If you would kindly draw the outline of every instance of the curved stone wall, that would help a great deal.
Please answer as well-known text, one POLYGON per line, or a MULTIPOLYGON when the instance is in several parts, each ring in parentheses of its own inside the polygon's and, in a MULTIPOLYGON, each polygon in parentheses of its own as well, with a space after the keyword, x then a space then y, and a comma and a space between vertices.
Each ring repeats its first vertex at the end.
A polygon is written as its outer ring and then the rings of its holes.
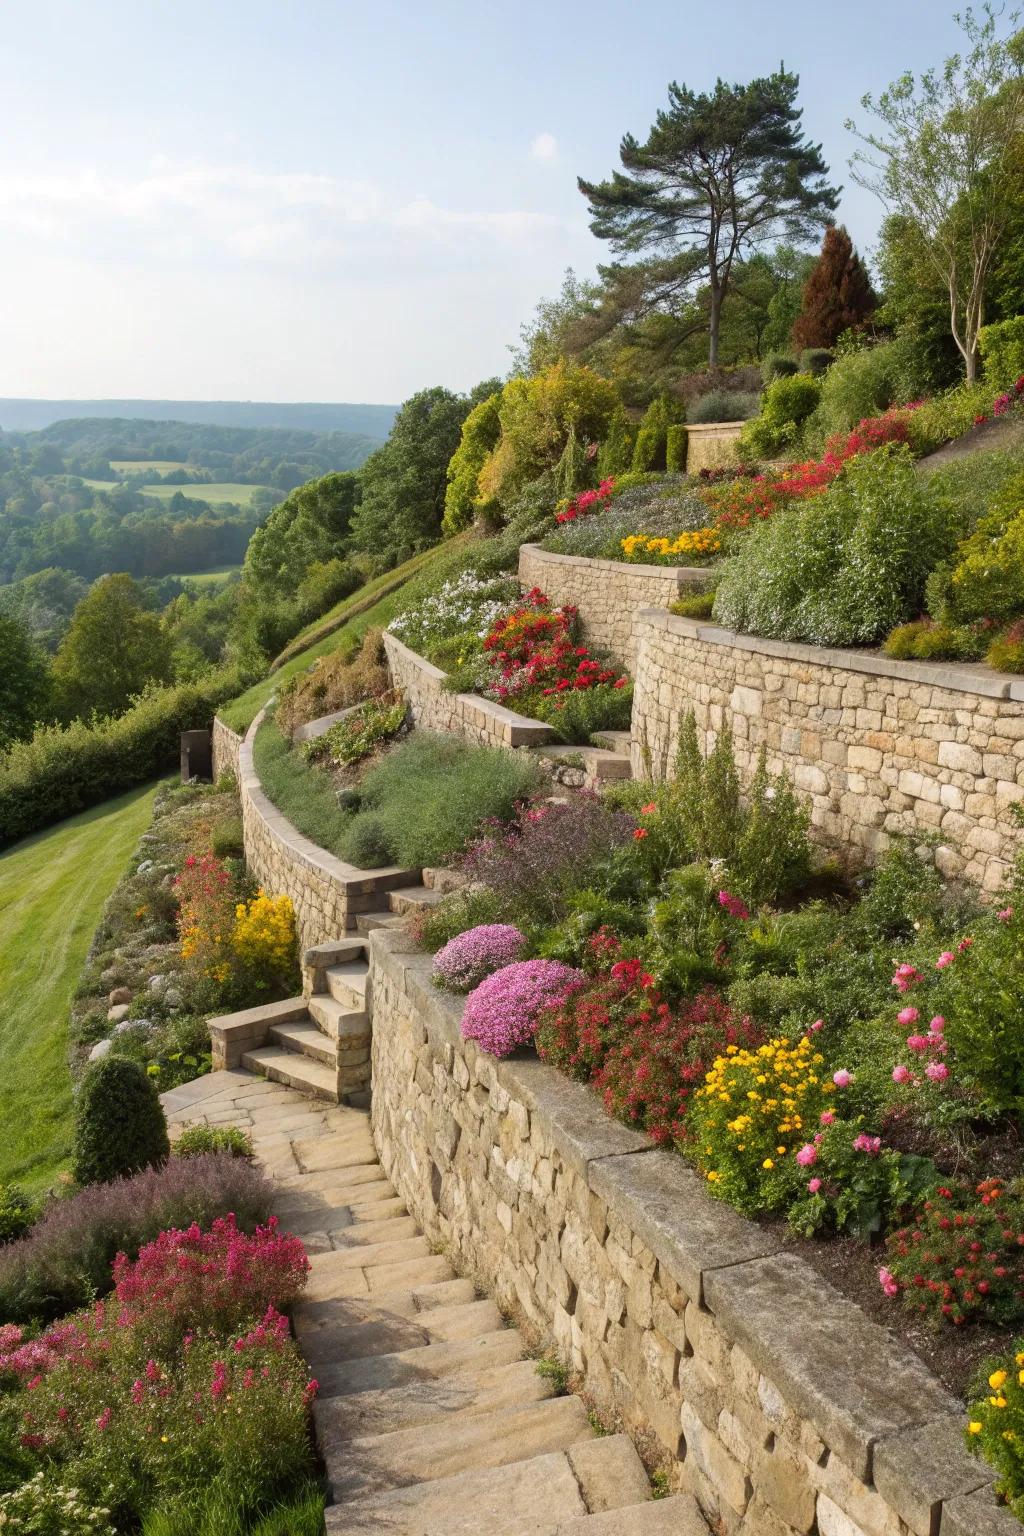
POLYGON ((993 1499, 990 1468, 968 1456, 962 1441, 963 1409, 916 1357, 837 1292, 776 1236, 708 1197, 700 1180, 682 1159, 604 1115, 598 1097, 534 1059, 494 1060, 460 1037, 461 1003, 430 986, 430 961, 394 930, 376 930, 370 940, 374 1137, 389 1178, 425 1231, 571 1364, 602 1411, 654 1436, 672 1461, 672 1484, 693 1490, 717 1531, 752 1536, 1011 1536, 1020 1527, 993 1499))
POLYGON ((233 773, 237 781, 239 774, 239 756, 243 738, 215 715, 212 732, 212 766, 214 782, 225 772, 233 773))
POLYGON ((365 871, 342 861, 303 836, 283 814, 275 808, 262 789, 253 761, 253 741, 266 711, 259 712, 238 751, 238 783, 242 808, 245 854, 250 871, 259 884, 273 894, 287 894, 293 902, 301 951, 335 939, 355 928, 358 913, 377 910, 386 903, 381 892, 416 882, 420 871, 388 867, 365 871))
POLYGON ((724 723, 732 726, 740 775, 750 779, 763 743, 773 772, 785 768, 812 803, 814 833, 821 842, 858 862, 869 860, 885 849, 893 832, 937 834, 936 861, 945 874, 960 876, 992 893, 1002 886, 1022 841, 1009 811, 1024 795, 1024 682, 981 666, 898 661, 873 652, 834 650, 761 639, 648 609, 636 615, 637 660, 632 725, 633 773, 663 778, 672 770, 680 720, 691 708, 708 743, 724 723))
POLYGON ((540 587, 555 605, 570 604, 577 607, 586 637, 595 646, 608 652, 624 668, 633 674, 636 658, 636 643, 633 631, 635 614, 647 607, 667 608, 687 588, 708 579, 706 568, 639 565, 552 553, 530 544, 521 546, 518 573, 523 588, 540 587))

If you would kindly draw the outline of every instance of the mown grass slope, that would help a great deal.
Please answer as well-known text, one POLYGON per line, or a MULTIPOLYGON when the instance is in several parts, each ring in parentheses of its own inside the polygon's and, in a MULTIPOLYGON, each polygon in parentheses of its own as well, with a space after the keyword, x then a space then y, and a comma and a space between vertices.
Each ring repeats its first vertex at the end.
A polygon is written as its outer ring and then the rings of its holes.
POLYGON ((104 905, 150 819, 156 786, 147 786, 108 801, 25 840, 0 854, 0 1053, 0 1181, 17 1180, 35 1193, 45 1188, 59 1172, 71 1150, 71 1082, 67 1059, 69 1007, 89 945, 104 905))

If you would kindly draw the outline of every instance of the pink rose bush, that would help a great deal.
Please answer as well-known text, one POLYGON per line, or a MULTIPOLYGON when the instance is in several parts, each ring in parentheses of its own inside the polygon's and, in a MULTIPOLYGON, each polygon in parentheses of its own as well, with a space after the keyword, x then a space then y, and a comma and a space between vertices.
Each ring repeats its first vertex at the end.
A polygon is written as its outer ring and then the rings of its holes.
POLYGON ((486 1053, 503 1058, 533 1038, 540 1014, 546 1008, 558 1005, 573 991, 584 985, 586 979, 581 971, 553 960, 537 959, 509 964, 486 978, 472 991, 467 1001, 461 1025, 463 1037, 477 1042, 486 1053))
POLYGON ((454 992, 468 992, 493 973, 519 960, 526 941, 519 928, 509 924, 484 924, 472 928, 450 940, 434 957, 433 979, 436 984, 454 992))

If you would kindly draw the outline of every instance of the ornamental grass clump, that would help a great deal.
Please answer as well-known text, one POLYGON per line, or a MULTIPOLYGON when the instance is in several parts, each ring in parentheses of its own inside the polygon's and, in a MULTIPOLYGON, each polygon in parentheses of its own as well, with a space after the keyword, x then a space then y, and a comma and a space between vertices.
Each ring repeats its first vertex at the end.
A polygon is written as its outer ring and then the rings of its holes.
POLYGON ((557 961, 539 959, 514 962, 489 976, 475 988, 468 998, 461 1025, 463 1038, 474 1040, 488 1054, 503 1058, 533 1038, 539 1016, 545 1008, 559 1003, 573 989, 584 984, 583 972, 557 961))
POLYGON ((434 984, 454 992, 468 992, 492 973, 519 960, 526 942, 524 935, 513 925, 499 923, 476 926, 452 939, 435 955, 433 973, 434 984))

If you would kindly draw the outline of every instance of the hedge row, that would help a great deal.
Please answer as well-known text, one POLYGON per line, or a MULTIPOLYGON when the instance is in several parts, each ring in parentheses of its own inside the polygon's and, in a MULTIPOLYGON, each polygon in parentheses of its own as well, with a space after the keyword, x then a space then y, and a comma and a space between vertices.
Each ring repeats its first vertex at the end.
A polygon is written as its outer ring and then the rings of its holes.
POLYGON ((216 707, 242 690, 249 680, 233 668, 222 668, 193 683, 150 689, 123 715, 113 718, 38 728, 30 741, 16 744, 0 760, 0 847, 162 774, 175 765, 179 755, 179 738, 183 730, 210 728, 216 707))

